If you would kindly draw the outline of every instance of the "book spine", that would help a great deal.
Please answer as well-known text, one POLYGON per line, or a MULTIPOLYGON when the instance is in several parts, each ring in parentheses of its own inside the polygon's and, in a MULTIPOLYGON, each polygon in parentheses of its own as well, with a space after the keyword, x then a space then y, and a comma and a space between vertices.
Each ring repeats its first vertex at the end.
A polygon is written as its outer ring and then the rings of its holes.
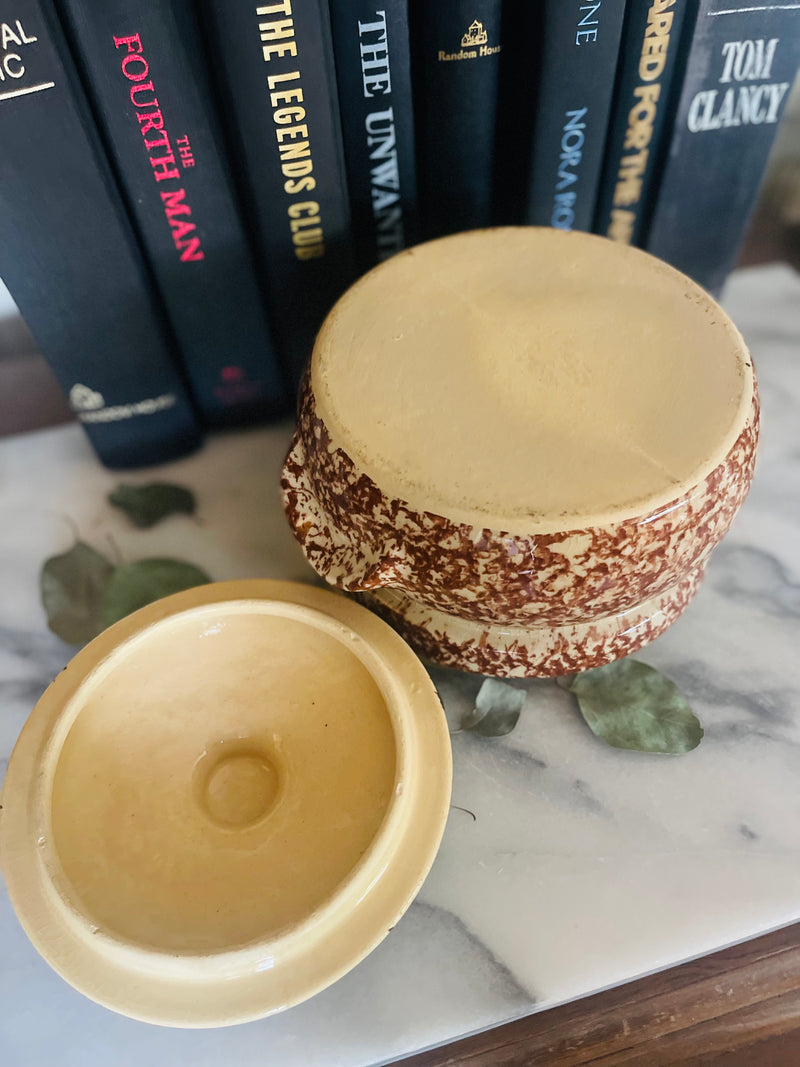
POLYGON ((547 0, 544 15, 544 32, 540 87, 533 133, 532 163, 529 178, 526 223, 566 229, 589 230, 593 221, 619 51, 625 0, 603 0, 590 3, 585 0, 547 0))
POLYGON ((411 42, 416 112, 419 195, 423 237, 431 238, 458 231, 488 226, 494 222, 495 151, 502 42, 502 0, 437 0, 435 5, 419 0, 412 7, 411 42))
POLYGON ((696 0, 629 0, 623 29, 620 59, 593 229, 619 242, 640 245, 664 149, 664 143, 672 110, 672 99, 684 25, 691 26, 696 0))
POLYGON ((645 247, 687 274, 717 296, 732 266, 753 208, 775 134, 800 63, 800 5, 757 5, 739 0, 703 0, 695 28, 669 151, 645 247))
POLYGON ((296 385, 311 353, 316 332, 334 301, 356 276, 328 10, 325 0, 285 0, 256 6, 242 0, 205 0, 206 42, 219 74, 227 121, 231 129, 235 165, 243 175, 249 212, 256 230, 258 266, 263 275, 271 321, 280 352, 296 385))
POLYGON ((130 467, 163 461, 192 449, 201 439, 196 417, 171 353, 166 327, 151 289, 146 271, 53 10, 37 0, 2 0, 0 70, 0 273, 102 462, 111 467, 130 467))
POLYGON ((219 132, 203 64, 196 62, 202 49, 189 0, 142 0, 133 6, 126 0, 57 0, 128 207, 165 306, 197 407, 209 426, 249 421, 286 410, 285 392, 219 132))
POLYGON ((330 0, 330 7, 344 147, 354 237, 359 269, 365 270, 418 240, 416 171, 407 0, 383 0, 379 7, 371 0, 330 0))

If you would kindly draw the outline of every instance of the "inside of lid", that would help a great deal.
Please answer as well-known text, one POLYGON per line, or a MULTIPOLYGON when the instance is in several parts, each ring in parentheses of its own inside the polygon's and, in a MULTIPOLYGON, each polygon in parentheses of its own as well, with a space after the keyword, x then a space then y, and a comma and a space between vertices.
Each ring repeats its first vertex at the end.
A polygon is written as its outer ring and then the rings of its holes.
POLYGON ((315 625, 313 611, 306 618, 276 602, 218 604, 172 617, 116 651, 103 669, 90 676, 79 693, 77 713, 58 757, 50 801, 52 840, 71 899, 101 932, 141 945, 173 952, 213 952, 269 938, 296 927, 331 898, 360 862, 379 830, 395 788, 397 748, 389 707, 373 677, 346 641, 315 625))

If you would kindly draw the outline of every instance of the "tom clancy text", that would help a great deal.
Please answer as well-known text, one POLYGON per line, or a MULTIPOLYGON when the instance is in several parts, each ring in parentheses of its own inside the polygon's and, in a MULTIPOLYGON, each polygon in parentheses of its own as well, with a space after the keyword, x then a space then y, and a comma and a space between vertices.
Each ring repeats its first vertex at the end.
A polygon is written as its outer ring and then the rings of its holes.
POLYGON ((749 125, 776 124, 780 115, 781 105, 790 87, 788 82, 770 82, 772 67, 779 38, 750 40, 730 41, 724 43, 718 56, 719 68, 718 88, 700 91, 693 98, 688 109, 687 126, 691 133, 700 133, 734 126, 749 125))
MULTIPOLYGON (((122 53, 121 71, 129 83, 129 98, 134 107, 139 129, 159 192, 166 220, 170 228, 172 240, 182 262, 201 261, 205 258, 200 237, 183 187, 175 150, 165 125, 165 121, 158 102, 153 81, 149 77, 149 65, 144 55, 140 34, 113 38, 115 48, 122 53)), ((176 141, 180 167, 194 166, 194 161, 188 139, 184 136, 176 141)))
POLYGON ((280 3, 257 6, 256 11, 263 59, 270 69, 267 82, 283 183, 284 192, 291 199, 287 205, 287 216, 295 256, 302 261, 322 257, 325 253, 324 235, 319 202, 305 197, 316 188, 316 181, 309 134, 300 69, 279 70, 274 68, 285 66, 288 58, 297 59, 298 49, 292 12, 292 0, 284 0, 280 3))

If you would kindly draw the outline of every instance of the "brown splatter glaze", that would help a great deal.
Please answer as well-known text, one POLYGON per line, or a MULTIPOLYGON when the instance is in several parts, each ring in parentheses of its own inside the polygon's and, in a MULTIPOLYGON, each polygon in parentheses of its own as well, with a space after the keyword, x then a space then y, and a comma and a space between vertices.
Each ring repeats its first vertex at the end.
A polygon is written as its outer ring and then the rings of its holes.
POLYGON ((678 617, 697 588, 711 550, 724 535, 746 495, 753 476, 760 410, 756 391, 747 423, 726 458, 692 491, 656 511, 617 523, 554 533, 521 536, 455 523, 437 514, 416 511, 403 501, 390 498, 335 445, 316 411, 308 373, 301 390, 297 430, 281 478, 286 515, 311 565, 330 583, 355 594, 389 620, 420 654, 444 664, 496 675, 551 675, 587 669, 631 653, 653 639, 678 617))
POLYGON ((658 636, 682 613, 701 581, 706 565, 704 560, 690 575, 671 590, 629 611, 591 623, 542 626, 531 625, 524 628, 491 626, 439 613, 411 600, 396 590, 384 590, 356 594, 357 598, 391 624, 419 655, 443 665, 501 677, 556 676, 591 669, 633 652, 658 636))

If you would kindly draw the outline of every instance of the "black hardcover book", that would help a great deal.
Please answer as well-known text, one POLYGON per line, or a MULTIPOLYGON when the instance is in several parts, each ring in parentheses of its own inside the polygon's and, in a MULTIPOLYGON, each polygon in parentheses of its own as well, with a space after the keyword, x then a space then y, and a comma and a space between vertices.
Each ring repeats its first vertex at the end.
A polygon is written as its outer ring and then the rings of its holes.
POLYGON ((500 80, 503 20, 503 0, 437 0, 436 4, 417 0, 412 4, 411 43, 415 99, 419 197, 423 236, 427 239, 458 231, 488 226, 494 222, 498 92, 500 80))
POLYGON ((713 294, 718 294, 733 264, 752 209, 778 124, 800 64, 800 7, 796 5, 753 5, 752 0, 703 0, 689 54, 676 120, 645 247, 695 279, 713 294))
POLYGON ((127 204, 162 297, 198 410, 209 425, 229 424, 272 415, 287 409, 286 391, 271 340, 262 299, 218 128, 191 0, 57 0, 127 204))
POLYGON ((288 0, 257 6, 243 0, 204 0, 207 46, 219 74, 235 165, 244 180, 244 193, 257 239, 257 262, 265 283, 271 324, 292 380, 296 384, 311 353, 317 330, 334 301, 356 277, 327 0, 288 0))
POLYGON ((589 230, 592 226, 611 106, 625 4, 625 0, 603 0, 600 4, 583 0, 547 0, 544 13, 543 48, 537 110, 534 124, 527 208, 525 221, 534 225, 549 225, 563 229, 589 230))
POLYGON ((159 462, 180 455, 195 446, 200 438, 197 421, 170 351, 168 335, 142 259, 53 10, 35 0, 1 0, 0 21, 0 273, 103 463, 111 467, 129 467, 159 462))
POLYGON ((696 0, 628 0, 622 35, 619 64, 593 230, 623 243, 640 245, 665 149, 665 141, 673 108, 674 90, 680 75, 679 61, 684 30, 690 32, 696 8, 696 0))
POLYGON ((408 0, 329 0, 353 232, 359 269, 365 270, 418 240, 416 171, 408 21, 408 0))

